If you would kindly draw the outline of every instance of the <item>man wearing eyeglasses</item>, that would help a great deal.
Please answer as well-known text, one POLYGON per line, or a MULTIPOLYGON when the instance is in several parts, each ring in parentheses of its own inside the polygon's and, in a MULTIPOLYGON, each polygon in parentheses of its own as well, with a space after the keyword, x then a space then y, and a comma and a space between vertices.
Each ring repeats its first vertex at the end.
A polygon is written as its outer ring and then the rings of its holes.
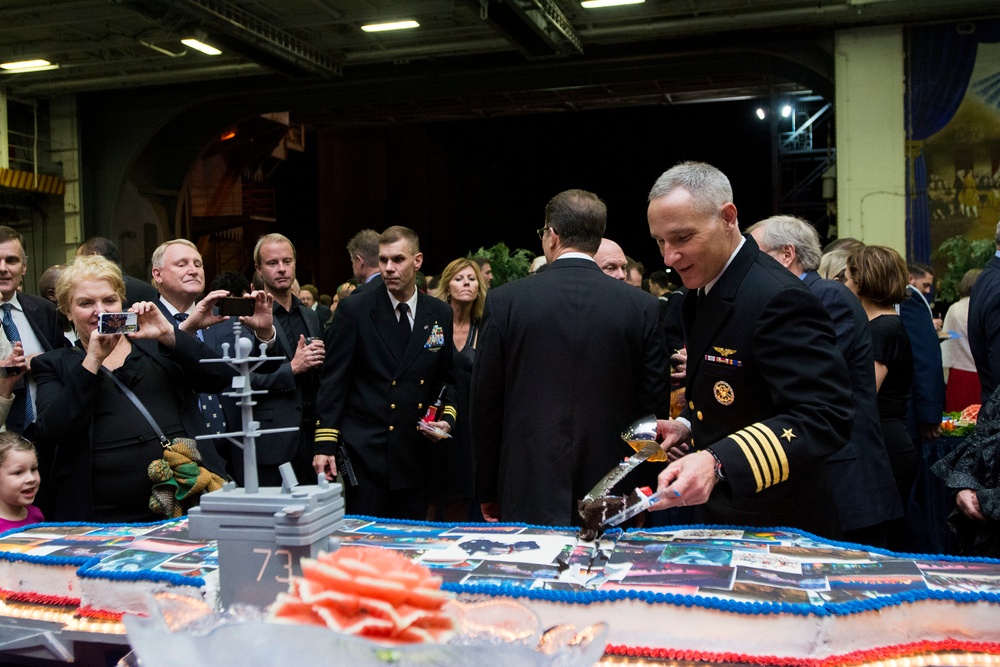
MULTIPOLYGON (((471 424, 477 459, 477 493, 485 519, 563 526, 581 523, 575 506, 602 476, 632 452, 619 435, 632 422, 652 413, 665 414, 669 400, 669 364, 665 340, 658 324, 657 299, 618 280, 607 279, 593 258, 606 228, 607 206, 594 194, 581 190, 569 190, 556 195, 545 208, 545 225, 537 231, 548 263, 546 270, 528 279, 511 282, 489 291, 481 326, 472 381, 471 424)), ((637 482, 627 479, 620 483, 621 489, 632 489, 637 482)))

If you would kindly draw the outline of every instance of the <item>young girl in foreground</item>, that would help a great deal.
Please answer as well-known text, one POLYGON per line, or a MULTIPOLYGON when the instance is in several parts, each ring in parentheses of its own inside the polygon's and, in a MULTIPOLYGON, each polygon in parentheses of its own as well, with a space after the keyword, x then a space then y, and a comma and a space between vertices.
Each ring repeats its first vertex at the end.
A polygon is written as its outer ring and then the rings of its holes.
POLYGON ((37 457, 34 446, 31 442, 13 432, 1 432, 0 437, 0 532, 36 523, 43 522, 42 512, 32 504, 38 491, 40 480, 37 457))

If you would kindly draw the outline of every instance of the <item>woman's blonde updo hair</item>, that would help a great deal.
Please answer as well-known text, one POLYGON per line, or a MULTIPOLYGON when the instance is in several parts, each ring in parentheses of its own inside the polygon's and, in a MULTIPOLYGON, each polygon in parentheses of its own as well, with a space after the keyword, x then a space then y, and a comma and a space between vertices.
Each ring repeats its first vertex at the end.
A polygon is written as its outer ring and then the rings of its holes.
POLYGON ((478 286, 478 293, 472 305, 470 316, 472 322, 477 322, 481 320, 483 312, 487 290, 479 267, 475 260, 467 258, 459 258, 449 263, 442 272, 438 286, 432 295, 437 298, 450 303, 450 282, 458 273, 467 268, 472 268, 476 277, 478 286))
POLYGON ((68 317, 74 289, 76 285, 85 280, 106 280, 118 294, 123 304, 125 300, 125 286, 121 270, 118 265, 101 256, 95 255, 77 256, 63 271, 56 283, 55 291, 59 310, 68 317))

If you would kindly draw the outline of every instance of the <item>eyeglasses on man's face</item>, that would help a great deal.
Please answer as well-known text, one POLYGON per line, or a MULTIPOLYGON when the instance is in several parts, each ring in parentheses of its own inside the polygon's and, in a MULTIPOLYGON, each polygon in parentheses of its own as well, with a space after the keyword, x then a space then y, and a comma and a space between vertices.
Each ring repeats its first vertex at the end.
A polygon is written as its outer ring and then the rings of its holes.
POLYGON ((553 228, 550 226, 545 226, 536 230, 538 236, 540 240, 544 238, 545 231, 553 228))

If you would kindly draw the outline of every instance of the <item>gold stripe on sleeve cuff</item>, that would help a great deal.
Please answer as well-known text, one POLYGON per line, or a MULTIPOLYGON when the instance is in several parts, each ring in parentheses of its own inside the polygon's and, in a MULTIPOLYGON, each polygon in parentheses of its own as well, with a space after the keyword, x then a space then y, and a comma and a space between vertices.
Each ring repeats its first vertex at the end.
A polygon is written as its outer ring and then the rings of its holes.
POLYGON ((443 410, 443 416, 451 416, 453 420, 457 420, 457 411, 455 407, 448 405, 443 410))
POLYGON ((317 428, 315 432, 314 439, 315 442, 328 442, 337 443, 339 440, 340 431, 336 429, 330 428, 317 428))
POLYGON ((765 488, 761 468, 758 462, 758 458, 752 449, 751 442, 744 431, 740 431, 730 435, 729 438, 735 442, 739 446, 748 462, 756 483, 756 491, 759 492, 765 488))
POLYGON ((775 483, 786 481, 788 477, 788 461, 780 441, 771 429, 762 423, 756 423, 747 428, 747 430, 758 434, 758 438, 765 453, 772 470, 772 477, 775 483))

